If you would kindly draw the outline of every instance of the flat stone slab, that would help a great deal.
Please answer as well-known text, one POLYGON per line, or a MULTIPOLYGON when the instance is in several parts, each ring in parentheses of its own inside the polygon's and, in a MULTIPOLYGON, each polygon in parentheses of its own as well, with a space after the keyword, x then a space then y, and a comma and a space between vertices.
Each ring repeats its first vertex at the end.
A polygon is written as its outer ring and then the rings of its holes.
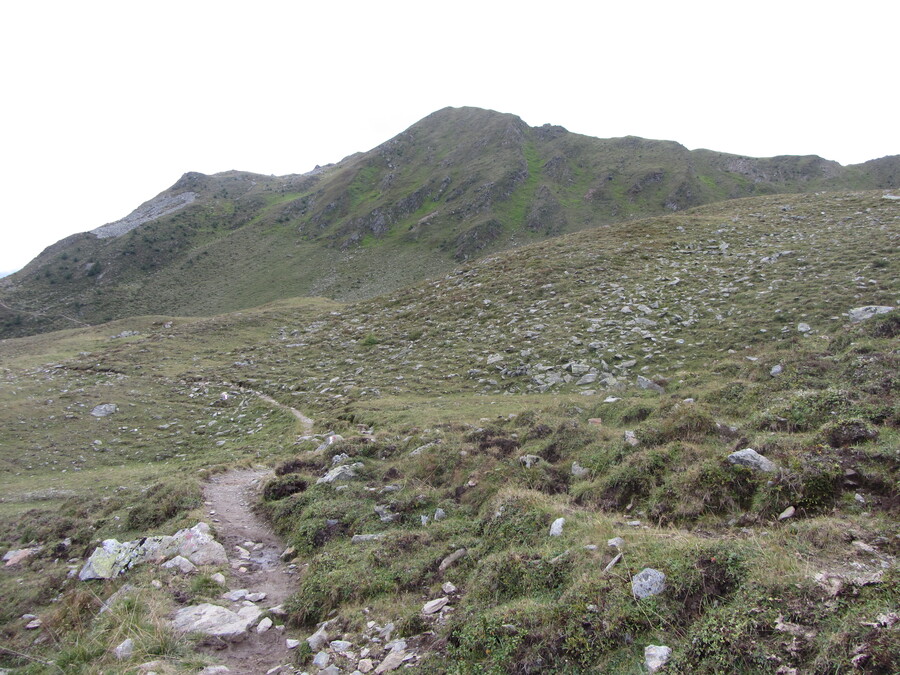
POLYGON ((254 606, 243 606, 236 612, 220 606, 207 603, 191 606, 178 610, 172 621, 173 630, 184 633, 200 633, 232 642, 243 640, 250 628, 262 614, 261 610, 254 606))

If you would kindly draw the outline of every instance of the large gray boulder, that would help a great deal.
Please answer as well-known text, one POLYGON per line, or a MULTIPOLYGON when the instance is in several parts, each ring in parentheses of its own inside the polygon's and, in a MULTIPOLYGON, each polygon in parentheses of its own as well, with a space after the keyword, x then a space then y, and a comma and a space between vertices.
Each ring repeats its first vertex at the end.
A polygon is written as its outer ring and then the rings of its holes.
POLYGON ((731 453, 727 458, 730 463, 747 467, 757 471, 768 472, 773 472, 777 470, 777 466, 772 461, 761 455, 751 448, 747 448, 731 453))
POLYGON ((199 633, 231 642, 241 641, 246 636, 248 631, 262 614, 262 610, 254 606, 244 606, 235 612, 220 606, 207 603, 186 607, 177 611, 172 621, 172 626, 175 631, 183 633, 199 633))
POLYGON ((887 313, 894 310, 895 308, 891 306, 862 306, 849 310, 848 315, 851 322, 857 323, 871 318, 877 315, 887 313))
POLYGON ((642 599, 660 594, 665 590, 665 574, 658 570, 651 568, 646 568, 632 577, 632 588, 634 596, 638 599, 642 599))

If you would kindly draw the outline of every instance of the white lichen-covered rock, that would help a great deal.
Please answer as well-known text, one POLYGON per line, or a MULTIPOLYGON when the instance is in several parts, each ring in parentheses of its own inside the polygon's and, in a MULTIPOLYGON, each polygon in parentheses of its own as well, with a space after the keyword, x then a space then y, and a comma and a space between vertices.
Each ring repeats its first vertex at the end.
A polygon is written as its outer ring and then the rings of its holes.
POLYGON ((565 522, 565 518, 560 517, 556 519, 551 525, 549 532, 550 536, 561 536, 565 522))
POLYGON ((209 526, 202 522, 189 529, 184 529, 171 536, 155 536, 128 542, 120 542, 114 539, 104 540, 101 546, 95 549, 79 574, 81 580, 113 578, 133 566, 145 562, 159 562, 174 556, 180 556, 195 565, 227 564, 228 560, 223 546, 215 540, 209 532, 209 526))
POLYGON ((172 622, 173 630, 184 633, 199 633, 209 636, 220 638, 226 641, 240 641, 245 637, 248 631, 260 617, 263 611, 254 606, 244 606, 235 612, 220 606, 208 603, 204 604, 186 607, 176 612, 172 622))
POLYGON ((653 673, 660 669, 670 658, 673 650, 667 646, 648 645, 645 649, 645 664, 649 672, 653 673))
POLYGON ((137 562, 143 562, 144 558, 138 542, 120 542, 115 539, 108 539, 103 541, 100 547, 96 548, 83 567, 79 574, 80 580, 97 579, 108 579, 113 578, 121 573, 137 562))

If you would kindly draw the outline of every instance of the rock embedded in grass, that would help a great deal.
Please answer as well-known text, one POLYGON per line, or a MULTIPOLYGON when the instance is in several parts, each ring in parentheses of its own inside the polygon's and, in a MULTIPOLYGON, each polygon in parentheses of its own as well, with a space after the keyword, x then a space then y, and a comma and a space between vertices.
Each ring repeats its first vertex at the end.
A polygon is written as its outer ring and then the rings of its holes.
POLYGON ((114 655, 117 660, 127 660, 131 658, 134 650, 134 642, 130 637, 119 644, 114 650, 114 655))
POLYGON ((445 596, 428 602, 423 606, 422 611, 424 614, 429 615, 433 614, 441 610, 449 601, 448 597, 445 596))
POLYGON ((634 596, 638 599, 642 599, 661 594, 665 589, 666 575, 662 572, 652 568, 646 568, 632 577, 632 589, 634 596))
POLYGON ((854 308, 849 310, 848 314, 850 321, 856 323, 867 320, 877 315, 884 314, 892 311, 896 308, 892 306, 886 306, 871 305, 854 308))
POLYGON ((108 403, 103 404, 99 404, 92 409, 90 414, 95 417, 102 418, 114 414, 118 409, 116 404, 108 403))
POLYGON ((552 524, 549 532, 550 536, 558 537, 562 535, 565 522, 565 518, 560 517, 555 520, 552 524))
POLYGON ((777 470, 777 465, 751 448, 747 448, 731 453, 727 458, 730 463, 750 468, 758 471, 767 472, 773 472, 777 470))
POLYGON ((654 673, 665 665, 672 655, 672 649, 667 646, 648 645, 645 649, 644 653, 645 657, 645 665, 650 673, 654 673))

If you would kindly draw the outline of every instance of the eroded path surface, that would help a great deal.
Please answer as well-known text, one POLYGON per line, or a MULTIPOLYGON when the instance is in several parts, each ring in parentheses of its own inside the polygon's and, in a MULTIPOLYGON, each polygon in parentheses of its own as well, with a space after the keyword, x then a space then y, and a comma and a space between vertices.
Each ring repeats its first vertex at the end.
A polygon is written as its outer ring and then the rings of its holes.
MULTIPOLYGON (((297 575, 282 563, 280 556, 284 547, 267 522, 255 514, 252 509, 262 485, 271 472, 266 469, 245 469, 232 471, 212 477, 204 489, 206 505, 219 540, 226 548, 231 564, 228 586, 231 590, 246 589, 252 593, 266 593, 266 598, 256 604, 263 610, 282 604, 295 589, 297 575)), ((216 645, 209 651, 233 673, 248 675, 267 672, 271 668, 292 661, 286 646, 286 632, 273 628, 261 634, 253 627, 245 640, 236 643, 216 645)), ((277 617, 273 617, 276 625, 283 622, 277 617)))
POLYGON ((312 432, 314 423, 312 419, 308 417, 298 410, 294 408, 281 403, 272 398, 267 395, 254 391, 254 392, 260 399, 273 406, 279 408, 288 412, 294 416, 296 420, 300 423, 303 433, 308 434, 312 432))

